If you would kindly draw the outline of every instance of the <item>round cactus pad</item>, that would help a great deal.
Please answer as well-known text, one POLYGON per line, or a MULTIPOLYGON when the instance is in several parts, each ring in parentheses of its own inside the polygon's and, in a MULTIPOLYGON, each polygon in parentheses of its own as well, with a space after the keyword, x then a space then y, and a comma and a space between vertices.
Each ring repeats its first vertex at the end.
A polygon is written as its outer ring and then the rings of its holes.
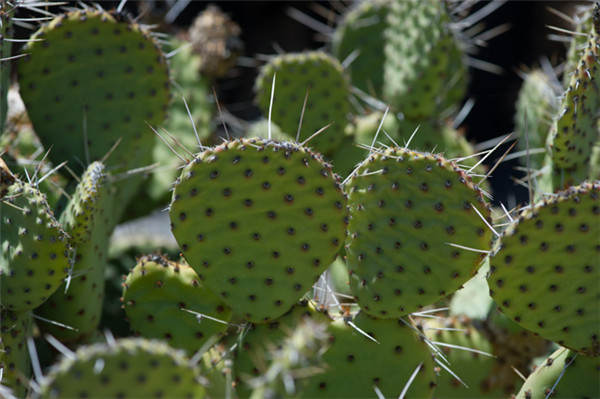
POLYGON ((499 310, 527 329, 577 352, 593 356, 600 356, 600 305, 598 300, 600 293, 600 182, 572 188, 538 204, 524 211, 512 225, 505 230, 490 264, 491 273, 488 282, 490 293, 499 306, 499 310))
POLYGON ((230 311, 214 293, 203 286, 196 273, 188 265, 172 262, 163 257, 153 255, 140 258, 137 264, 127 276, 123 286, 123 303, 126 314, 133 331, 147 338, 166 339, 171 346, 185 350, 192 356, 207 341, 214 335, 225 331, 231 315, 230 311), (186 310, 193 311, 221 321, 219 322, 206 318, 202 320, 186 310))
POLYGON ((201 153, 183 169, 180 179, 176 182, 170 212, 173 233, 186 260, 208 287, 223 299, 235 313, 253 322, 261 322, 273 319, 287 312, 317 280, 322 272, 334 261, 345 238, 348 215, 346 197, 330 167, 316 153, 295 144, 255 139, 241 139, 225 143, 201 153))
POLYGON ((483 254, 490 248, 491 232, 483 218, 489 218, 489 210, 480 191, 471 181, 470 177, 454 164, 441 157, 397 148, 392 148, 371 155, 356 172, 346 186, 352 216, 346 246, 351 289, 362 309, 375 317, 399 317, 420 309, 459 289, 479 269, 483 254))
POLYGON ((85 398, 89 397, 106 398, 204 398, 204 389, 199 380, 199 369, 190 365, 190 360, 181 353, 163 342, 136 338, 123 338, 114 342, 95 344, 81 347, 71 356, 65 357, 53 367, 42 383, 39 398, 85 398))
POLYGON ((35 130, 46 148, 53 147, 48 157, 57 164, 68 159, 73 164, 101 159, 121 139, 110 158, 111 165, 130 166, 133 155, 152 147, 154 136, 146 124, 156 125, 162 122, 169 100, 169 79, 166 60, 157 44, 144 29, 103 11, 88 9, 71 12, 56 18, 41 28, 27 45, 18 68, 20 92, 35 130))
POLYGON ((298 54, 288 54, 276 57, 263 67, 256 83, 258 104, 266 117, 270 112, 273 82, 275 74, 275 87, 271 115, 271 120, 281 127, 284 132, 295 136, 301 123, 299 141, 303 142, 327 125, 332 124, 328 129, 313 138, 306 144, 325 154, 332 153, 342 142, 348 113, 350 109, 349 92, 349 84, 345 76, 341 65, 335 58, 323 52, 309 52, 298 54))

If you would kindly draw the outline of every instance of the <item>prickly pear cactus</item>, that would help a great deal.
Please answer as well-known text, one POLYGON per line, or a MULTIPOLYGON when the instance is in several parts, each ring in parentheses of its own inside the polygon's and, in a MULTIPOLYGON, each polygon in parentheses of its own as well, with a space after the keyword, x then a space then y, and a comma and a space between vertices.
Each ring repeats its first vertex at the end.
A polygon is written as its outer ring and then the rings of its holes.
POLYGON ((330 323, 329 317, 324 313, 317 311, 312 303, 304 301, 295 305, 288 313, 269 323, 252 324, 247 327, 249 331, 242 331, 238 347, 234 353, 234 372, 236 392, 240 398, 252 396, 260 379, 271 390, 282 396, 294 396, 294 394, 302 394, 303 389, 311 375, 310 369, 320 367, 318 353, 322 347, 313 348, 311 352, 308 341, 300 345, 293 345, 302 337, 297 337, 294 342, 289 342, 295 331, 311 328, 316 331, 330 323), (285 378, 289 378, 295 375, 301 375, 303 369, 308 372, 305 378, 297 377, 294 381, 294 390, 286 392, 285 378), (275 367, 288 369, 277 374, 287 373, 289 376, 277 375, 273 378, 269 376, 275 367), (277 350, 288 351, 288 355, 277 360, 272 357, 277 350), (312 364, 303 364, 293 358, 300 358, 313 359, 312 364))
POLYGON ((492 353, 493 349, 491 344, 482 333, 477 330, 469 318, 453 318, 442 320, 436 319, 424 321, 423 328, 426 335, 439 347, 441 352, 446 358, 450 368, 460 379, 458 379, 445 370, 440 370, 436 379, 435 397, 440 399, 447 398, 497 398, 503 396, 503 391, 491 386, 489 379, 496 361, 492 353))
POLYGON ((198 274, 205 284, 225 301, 235 313, 252 322, 264 322, 278 317, 287 312, 304 294, 335 259, 345 238, 348 216, 346 197, 330 168, 318 154, 296 144, 254 139, 238 139, 202 152, 184 168, 175 186, 169 213, 173 233, 187 262, 198 274))
POLYGON ((428 347, 410 326, 401 320, 372 318, 364 313, 360 313, 351 320, 341 318, 331 323, 328 329, 328 339, 329 347, 322 355, 325 371, 310 378, 307 386, 304 391, 304 397, 313 398, 333 398, 400 397, 403 390, 406 397, 431 397, 435 386, 434 362, 428 347))
POLYGON ((166 60, 157 44, 145 29, 108 12, 90 8, 71 12, 57 17, 45 25, 35 34, 24 50, 27 55, 20 60, 18 67, 20 92, 35 130, 46 148, 52 147, 49 159, 56 164, 66 160, 91 162, 102 158, 120 140, 109 159, 109 164, 124 168, 138 167, 146 164, 131 164, 150 151, 155 138, 146 124, 155 125, 162 123, 169 100, 169 79, 166 60))
POLYGON ((287 54, 275 57, 263 67, 257 79, 256 86, 258 104, 265 116, 269 116, 273 78, 275 74, 275 87, 271 118, 285 133, 295 136, 300 127, 299 142, 302 143, 319 130, 332 123, 326 130, 310 140, 307 145, 324 154, 330 154, 341 144, 347 119, 347 114, 350 110, 349 93, 349 84, 343 72, 342 67, 336 59, 324 52, 309 52, 297 54, 287 54), (308 96, 304 107, 307 90, 308 96))
POLYGON ((439 156, 411 151, 406 149, 392 148, 370 156, 346 184, 352 218, 348 227, 349 233, 346 245, 351 290, 362 309, 376 317, 400 317, 422 308, 455 291, 475 273, 491 244, 491 231, 486 225, 490 212, 479 189, 473 185, 469 176, 454 164, 439 156))
POLYGON ((183 349, 191 356, 202 347, 204 343, 225 331, 231 315, 229 308, 211 291, 204 287, 197 274, 186 264, 172 262, 164 257, 154 255, 141 257, 136 265, 127 276, 123 285, 123 301, 125 312, 132 329, 135 333, 151 339, 164 339, 173 347, 183 349), (206 317, 199 317, 186 311, 193 311, 206 317))
POLYGON ((502 312, 524 327, 573 351, 591 356, 600 356, 600 309, 598 299, 600 292, 600 181, 572 188, 523 211, 515 221, 504 231, 491 260, 488 282, 490 293, 502 312))
POLYGON ((391 1, 387 0, 357 2, 345 12, 341 21, 336 26, 332 42, 332 52, 341 63, 349 56, 355 57, 348 67, 347 71, 350 76, 352 84, 358 88, 376 98, 381 98, 384 83, 383 79, 384 61, 384 32, 387 25, 386 15, 389 11, 391 1))
POLYGON ((383 90, 384 98, 396 112, 401 112, 409 119, 418 120, 434 115, 442 100, 439 95, 450 78, 447 74, 451 48, 455 39, 449 27, 450 18, 445 8, 445 3, 436 0, 412 1, 393 1, 387 15, 387 28, 385 32, 385 46, 384 83, 383 90))
POLYGON ((49 207, 43 194, 31 184, 17 180, 9 186, 5 196, 0 203, 1 226, 0 237, 2 244, 2 258, 0 258, 0 303, 3 308, 14 311, 29 311, 39 306, 49 298, 62 282, 70 268, 71 249, 67 235, 49 207))
POLYGON ((16 395, 20 397, 25 397, 29 387, 29 379, 31 375, 31 366, 30 357, 27 345, 27 339, 31 336, 33 323, 33 318, 29 312, 14 312, 3 309, 0 312, 0 360, 1 384, 11 388, 16 395))
POLYGON ((36 309, 36 313, 44 318, 70 327, 71 329, 49 323, 40 324, 43 330, 62 340, 74 340, 93 332, 100 321, 104 295, 105 277, 104 273, 108 254, 108 243, 112 218, 105 170, 105 166, 99 162, 94 162, 89 166, 60 219, 71 238, 70 242, 74 249, 74 262, 66 282, 46 302, 36 309))
POLYGON ((136 338, 124 338, 115 341, 80 347, 76 352, 62 358, 50 371, 40 386, 40 391, 36 398, 79 397, 133 398, 154 397, 204 398, 204 386, 200 383, 199 370, 190 364, 190 360, 181 353, 163 342, 136 338))
POLYGON ((535 370, 527 379, 516 396, 516 399, 545 399, 549 397, 554 398, 595 398, 600 397, 600 363, 600 357, 589 357, 579 355, 565 348, 559 348, 553 353, 541 364, 535 370))
MULTIPOLYGON (((515 130, 519 136, 518 146, 521 151, 529 151, 529 168, 534 171, 542 168, 545 155, 545 149, 547 138, 553 122, 552 117, 557 114, 559 107, 559 98, 547 75, 542 70, 533 70, 525 75, 516 105, 515 124, 515 130)), ((527 165, 527 160, 524 156, 522 164, 527 165)))
POLYGON ((568 88, 564 96, 561 106, 561 112, 553 127, 551 147, 552 161, 555 168, 564 169, 583 169, 580 175, 574 176, 575 180, 564 182, 568 185, 580 184, 589 174, 588 165, 594 145, 600 140, 600 134, 596 127, 598 119, 596 112, 600 104, 600 91, 597 82, 600 77, 600 69, 598 65, 600 46, 600 39, 594 27, 589 37, 588 41, 580 57, 579 62, 571 76, 568 88))

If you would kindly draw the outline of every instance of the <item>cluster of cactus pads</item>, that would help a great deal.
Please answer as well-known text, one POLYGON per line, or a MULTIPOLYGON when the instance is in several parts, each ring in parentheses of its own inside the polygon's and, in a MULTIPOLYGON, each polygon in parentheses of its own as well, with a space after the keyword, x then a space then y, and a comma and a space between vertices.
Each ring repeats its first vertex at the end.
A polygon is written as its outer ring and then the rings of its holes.
POLYGON ((599 79, 600 13, 598 6, 579 15, 562 89, 540 70, 527 73, 517 107, 517 129, 526 161, 531 203, 511 211, 492 208, 486 174, 472 144, 452 125, 467 91, 467 56, 474 43, 459 29, 462 7, 446 1, 365 0, 350 7, 337 21, 329 50, 271 56, 260 69, 255 85, 256 103, 265 116, 240 134, 217 139, 210 85, 226 77, 240 48, 237 25, 211 6, 188 32, 166 43, 120 10, 106 11, 97 6, 63 10, 54 4, 0 0, 0 241, 0 396, 10 398, 112 397, 259 398, 292 397, 506 398, 600 398, 600 180, 599 79), (157 207, 166 209, 176 249, 135 247, 122 276, 120 298, 111 298, 115 277, 113 232, 118 225, 157 207), (13 23, 22 22, 19 12, 44 14, 44 21, 14 58, 10 40, 13 23), (10 71, 14 66, 26 114, 7 111, 10 71), (118 317, 126 320, 128 332, 110 328, 118 317), (122 304, 118 312, 111 311, 115 299, 122 304))

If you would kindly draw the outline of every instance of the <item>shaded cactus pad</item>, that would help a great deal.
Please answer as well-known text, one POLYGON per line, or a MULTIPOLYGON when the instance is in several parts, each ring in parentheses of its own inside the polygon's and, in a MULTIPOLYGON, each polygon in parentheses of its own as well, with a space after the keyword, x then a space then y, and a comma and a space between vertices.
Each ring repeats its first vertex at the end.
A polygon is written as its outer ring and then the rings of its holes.
POLYGON ((594 356, 600 356, 600 305, 598 301, 600 294, 600 181, 572 188, 538 204, 524 211, 512 225, 506 229, 498 244, 498 248, 490 263, 490 276, 488 280, 491 295, 497 303, 501 311, 524 327, 577 352, 594 356))
POLYGON ((10 310, 19 311, 31 310, 42 304, 60 286, 70 267, 70 248, 67 235, 56 220, 46 201, 46 197, 36 187, 18 180, 8 188, 6 195, 0 204, 0 237, 2 245, 2 256, 0 260, 0 295, 2 307, 10 310))
POLYGON ((170 85, 166 60, 157 44, 142 27, 122 20, 107 12, 89 9, 70 12, 56 18, 41 28, 33 37, 24 51, 27 55, 22 58, 18 68, 20 91, 35 130, 45 147, 53 146, 49 156, 53 162, 82 160, 90 162, 101 158, 121 139, 110 159, 111 164, 129 165, 132 155, 152 146, 154 138, 146 123, 153 125, 162 123, 169 100, 170 85))

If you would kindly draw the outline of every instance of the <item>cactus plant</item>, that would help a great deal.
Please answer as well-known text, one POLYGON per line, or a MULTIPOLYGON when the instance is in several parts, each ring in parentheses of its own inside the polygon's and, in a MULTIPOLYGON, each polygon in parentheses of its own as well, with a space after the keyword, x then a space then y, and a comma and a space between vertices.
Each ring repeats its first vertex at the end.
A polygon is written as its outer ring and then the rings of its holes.
POLYGON ((226 302, 234 312, 253 322, 264 322, 284 314, 311 286, 334 260, 343 242, 348 218, 345 195, 328 165, 315 153, 299 145, 258 139, 239 139, 204 151, 185 167, 175 187, 169 213, 173 233, 188 264, 196 271, 203 282, 226 302))

